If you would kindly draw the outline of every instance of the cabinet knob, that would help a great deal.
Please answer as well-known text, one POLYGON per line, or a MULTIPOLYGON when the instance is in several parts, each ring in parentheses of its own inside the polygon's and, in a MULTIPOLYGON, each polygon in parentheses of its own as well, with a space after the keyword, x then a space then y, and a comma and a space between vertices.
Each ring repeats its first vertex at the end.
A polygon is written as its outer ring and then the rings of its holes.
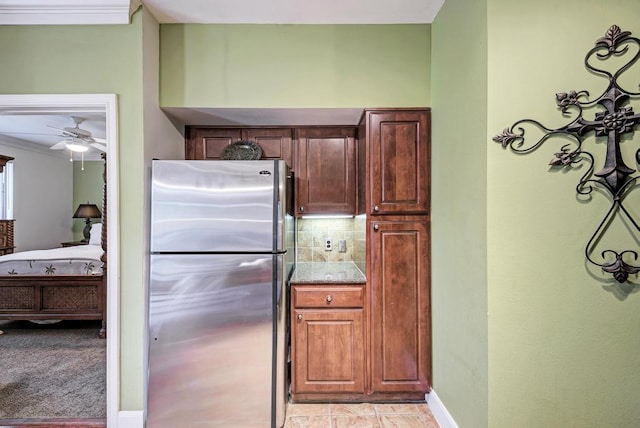
POLYGON ((331 303, 333 299, 331 295, 327 295, 326 297, 326 301, 328 305, 329 304, 331 303))
POLYGON ((299 211, 302 212, 304 212, 304 208, 302 205, 300 208, 299 206, 299 211))
POLYGON ((303 316, 302 314, 298 314, 297 317, 298 320, 302 320, 303 316))
POLYGON ((376 205, 373 207, 373 211, 376 212, 380 211, 379 210, 379 206, 377 205, 376 205))
POLYGON ((378 224, 374 224, 373 229, 376 231, 380 230, 379 229, 379 225, 378 224))

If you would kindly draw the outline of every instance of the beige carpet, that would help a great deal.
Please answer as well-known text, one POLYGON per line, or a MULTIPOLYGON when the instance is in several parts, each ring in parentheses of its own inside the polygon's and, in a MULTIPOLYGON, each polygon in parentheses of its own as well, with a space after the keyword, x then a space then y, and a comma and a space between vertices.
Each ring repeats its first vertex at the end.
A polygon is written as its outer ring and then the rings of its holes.
POLYGON ((101 321, 63 321, 53 324, 38 325, 27 321, 0 321, 0 329, 3 333, 0 337, 0 418, 8 419, 31 418, 106 418, 106 341, 97 337, 101 321))

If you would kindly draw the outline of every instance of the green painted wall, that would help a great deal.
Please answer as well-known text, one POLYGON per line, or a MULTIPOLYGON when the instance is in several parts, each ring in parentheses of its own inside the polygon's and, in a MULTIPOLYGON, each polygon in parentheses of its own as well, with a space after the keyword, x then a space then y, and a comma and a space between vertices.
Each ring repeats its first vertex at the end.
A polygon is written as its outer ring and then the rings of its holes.
MULTIPOLYGON (((636 356, 640 353, 640 299, 637 293, 626 294, 613 280, 585 264, 584 247, 609 205, 602 194, 596 192, 589 203, 576 198, 575 187, 583 172, 550 170, 548 163, 564 142, 551 140, 533 154, 518 156, 491 141, 491 137, 518 119, 532 117, 554 128, 568 122, 555 105, 555 93, 586 89, 596 98, 604 88, 607 81, 586 71, 583 62, 586 53, 611 25, 616 24, 640 37, 640 1, 620 0, 604 3, 595 0, 541 1, 488 0, 488 107, 486 144, 487 154, 488 358, 489 427, 547 426, 562 427, 636 427, 640 418, 637 398, 640 394, 640 373, 635 365, 636 356)), ((618 248, 628 242, 629 230, 613 230, 609 243, 618 248)), ((627 163, 637 168, 633 158, 640 136, 636 135, 635 142, 623 144, 627 163)), ((597 154, 596 169, 601 168, 604 146, 591 137, 589 147, 597 154)), ((638 68, 628 78, 630 90, 638 91, 638 68)), ((632 209, 639 215, 637 202, 632 209)))
MULTIPOLYGON (((102 205, 103 195, 103 182, 102 177, 104 166, 103 161, 84 161, 84 171, 81 161, 73 161, 73 206, 69 209, 72 214, 79 204, 88 202, 97 205, 101 212, 103 211, 102 205)), ((76 241, 83 239, 83 230, 85 225, 85 221, 80 219, 73 219, 73 240, 76 241)), ((92 223, 98 223, 101 219, 92 219, 92 223)))
POLYGON ((405 25, 235 25, 161 24, 161 106, 190 107, 318 108, 404 106, 425 106, 430 104, 430 24, 405 25))
POLYGON ((444 4, 432 26, 432 107, 432 293, 434 390, 460 427, 487 427, 488 394, 487 269, 487 209, 486 204, 487 146, 486 142, 487 86, 486 1, 482 0, 448 1, 444 4))
POLYGON ((144 174, 142 140, 142 85, 141 22, 137 13, 131 25, 103 26, 0 26, 0 56, 2 63, 0 70, 0 93, 12 94, 67 93, 114 93, 118 95, 120 157, 119 161, 120 179, 120 203, 121 249, 120 259, 121 267, 121 410, 142 410, 143 388, 143 322, 144 303, 142 270, 144 259, 142 226, 143 222, 142 207, 144 174))

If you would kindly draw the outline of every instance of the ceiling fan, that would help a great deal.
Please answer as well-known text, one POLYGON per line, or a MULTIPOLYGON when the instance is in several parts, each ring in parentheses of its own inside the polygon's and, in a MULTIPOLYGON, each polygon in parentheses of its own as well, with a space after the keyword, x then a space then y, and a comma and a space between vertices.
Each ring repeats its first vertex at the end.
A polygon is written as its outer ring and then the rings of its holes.
POLYGON ((67 149, 73 152, 85 152, 91 147, 106 153, 106 140, 101 138, 93 137, 90 131, 80 128, 80 126, 85 120, 85 118, 74 116, 70 116, 76 126, 72 127, 65 127, 61 129, 50 126, 51 128, 56 129, 61 132, 60 136, 65 138, 63 140, 50 147, 51 150, 56 150, 67 149))

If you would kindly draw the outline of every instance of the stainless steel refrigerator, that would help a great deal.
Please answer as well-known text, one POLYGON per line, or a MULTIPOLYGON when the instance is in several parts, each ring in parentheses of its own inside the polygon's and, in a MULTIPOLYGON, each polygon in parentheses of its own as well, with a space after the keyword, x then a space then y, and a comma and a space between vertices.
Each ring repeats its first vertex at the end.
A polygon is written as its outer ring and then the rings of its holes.
POLYGON ((175 427, 279 427, 284 424, 287 396, 287 285, 294 263, 295 227, 291 204, 290 174, 284 161, 168 161, 154 160, 152 164, 147 390, 145 404, 146 428, 175 427))

